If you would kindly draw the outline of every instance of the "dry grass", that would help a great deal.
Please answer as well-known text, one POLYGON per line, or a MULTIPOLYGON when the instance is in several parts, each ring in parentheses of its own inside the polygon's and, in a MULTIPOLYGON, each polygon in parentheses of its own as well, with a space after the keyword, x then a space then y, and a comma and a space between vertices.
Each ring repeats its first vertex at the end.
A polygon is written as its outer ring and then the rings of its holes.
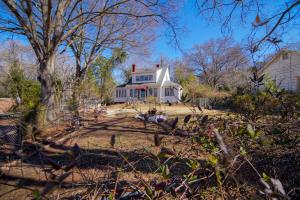
MULTIPOLYGON (((191 114, 191 108, 185 105, 181 104, 174 104, 170 106, 166 104, 147 104, 142 103, 131 106, 133 105, 122 104, 118 104, 112 105, 108 107, 108 114, 111 115, 115 115, 124 114, 132 116, 136 115, 137 111, 140 112, 144 113, 148 111, 149 109, 156 108, 158 112, 162 112, 167 114, 167 115, 172 117, 175 116, 179 116, 184 115, 191 114)), ((227 112, 218 110, 213 110, 203 109, 203 113, 201 114, 206 114, 212 116, 223 116, 223 115, 227 114, 227 112)), ((200 113, 200 110, 196 110, 197 113, 200 113)))

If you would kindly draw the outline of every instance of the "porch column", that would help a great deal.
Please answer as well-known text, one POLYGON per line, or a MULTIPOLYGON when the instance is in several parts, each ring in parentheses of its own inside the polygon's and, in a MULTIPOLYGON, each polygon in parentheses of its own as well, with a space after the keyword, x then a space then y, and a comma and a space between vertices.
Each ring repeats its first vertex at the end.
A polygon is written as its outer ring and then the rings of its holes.
POLYGON ((161 92, 161 88, 163 88, 159 86, 158 88, 157 86, 157 97, 159 102, 161 102, 161 95, 162 97, 161 92))
POLYGON ((141 97, 141 91, 142 90, 138 89, 138 99, 142 98, 141 97))

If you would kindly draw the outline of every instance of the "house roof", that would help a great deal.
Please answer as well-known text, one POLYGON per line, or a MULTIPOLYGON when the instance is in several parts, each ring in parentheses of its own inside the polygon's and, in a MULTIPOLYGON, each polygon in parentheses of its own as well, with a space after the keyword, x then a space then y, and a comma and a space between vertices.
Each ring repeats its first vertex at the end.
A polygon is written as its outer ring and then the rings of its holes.
POLYGON ((131 73, 133 73, 133 74, 148 73, 153 73, 161 69, 162 68, 138 68, 134 70, 136 71, 131 73))
POLYGON ((284 50, 281 50, 277 53, 268 61, 260 68, 262 69, 259 69, 260 74, 261 73, 265 70, 274 62, 284 53, 292 53, 299 54, 300 56, 300 51, 291 50, 287 49, 282 49, 284 50))
POLYGON ((127 85, 132 85, 132 77, 127 83, 121 84, 116 87, 125 87, 127 85))
POLYGON ((132 77, 127 83, 121 84, 115 87, 124 87, 128 85, 137 85, 148 84, 152 84, 150 83, 154 84, 151 82, 143 83, 145 82, 137 83, 132 83, 132 77))

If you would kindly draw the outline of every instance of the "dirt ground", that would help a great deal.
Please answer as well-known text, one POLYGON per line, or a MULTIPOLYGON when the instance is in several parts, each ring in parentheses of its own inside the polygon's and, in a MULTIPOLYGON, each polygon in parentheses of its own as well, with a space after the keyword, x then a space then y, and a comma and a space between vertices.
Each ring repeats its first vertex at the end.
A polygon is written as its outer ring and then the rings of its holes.
MULTIPOLYGON (((204 199, 209 199, 204 195, 214 197, 216 186, 214 179, 205 180, 213 172, 206 165, 209 155, 204 149, 189 137, 174 136, 172 132, 167 132, 157 124, 145 123, 135 117, 139 112, 143 113, 155 107, 158 112, 166 113, 168 119, 173 119, 178 115, 179 121, 177 127, 182 129, 185 116, 192 113, 191 108, 181 104, 175 105, 151 105, 139 104, 134 107, 124 104, 117 104, 107 107, 107 113, 99 116, 97 121, 94 113, 85 113, 83 125, 76 131, 67 131, 63 129, 72 123, 67 121, 51 127, 34 141, 25 141, 22 151, 14 152, 14 147, 7 145, 0 144, 0 199, 38 199, 45 192, 50 199, 91 199, 93 192, 107 197, 114 188, 122 188, 121 193, 132 190, 130 186, 144 187, 141 180, 150 183, 163 181, 163 177, 160 173, 161 163, 167 161, 169 170, 173 177, 178 177, 191 172, 186 163, 191 159, 198 161, 203 168, 196 176, 203 178, 203 182, 199 182, 199 186, 203 187, 204 199), (163 158, 159 156, 163 148, 170 150, 175 157, 163 158), (161 140, 160 146, 155 146, 155 139, 157 135, 161 140), (59 181, 64 176, 63 180, 59 181)), ((280 145, 285 142, 279 137, 270 139, 282 142, 269 147, 265 145, 260 148, 261 142, 253 143, 254 147, 260 149, 254 152, 249 151, 254 158, 253 162, 259 172, 267 172, 272 177, 277 177, 282 180, 285 187, 292 191, 299 183, 297 176, 299 171, 299 156, 297 148, 280 145)), ((220 119, 235 117, 238 115, 226 111, 212 110, 205 110, 201 112, 196 108, 196 114, 207 115, 218 124, 220 119)), ((243 172, 240 180, 248 183, 248 194, 252 194, 257 179, 253 174, 252 168, 246 166, 239 169, 243 172)), ((231 133, 225 139, 228 146, 239 148, 236 142, 241 137, 237 136, 230 137, 231 133)), ((242 191, 233 189, 228 184, 228 192, 237 193, 242 191)), ((9 120, 3 121, 4 124, 10 124, 9 120)), ((229 126, 236 127, 235 121, 229 126)))
POLYGON ((7 112, 15 103, 15 101, 13 99, 9 98, 0 98, 0 114, 3 114, 7 112))
MULTIPOLYGON (((154 145, 154 135, 157 134, 162 138, 162 145, 177 152, 183 151, 190 141, 176 136, 169 135, 165 135, 163 130, 155 124, 146 124, 134 117, 139 112, 146 112, 151 106, 141 104, 134 108, 124 104, 116 104, 108 107, 107 114, 99 116, 97 123, 93 118, 93 114, 86 115, 85 127, 80 128, 80 130, 72 133, 58 132, 56 128, 52 127, 52 133, 47 133, 41 140, 47 138, 51 141, 56 141, 54 146, 51 142, 43 148, 43 153, 54 160, 58 160, 61 165, 71 162, 67 154, 76 143, 87 156, 84 159, 80 166, 77 166, 69 177, 65 181, 65 183, 79 183, 94 180, 107 180, 109 175, 117 168, 122 168, 123 170, 119 175, 119 180, 136 180, 133 171, 138 170, 145 179, 153 179, 157 174, 148 172, 156 171, 157 165, 153 161, 144 156, 150 152, 155 155, 159 152, 160 148, 154 145), (111 141, 112 135, 115 135, 115 143, 112 148, 111 141), (134 169, 127 163, 123 161, 126 160, 134 165, 134 169), (172 145, 176 142, 176 148, 172 145)), ((0 179, 1 183, 5 182, 7 185, 0 184, 0 199, 28 199, 32 198, 36 189, 41 191, 49 182, 49 176, 46 172, 50 170, 49 164, 44 160, 39 160, 34 156, 23 152, 28 157, 23 162, 11 155, 11 151, 6 146, 1 146, 0 153, 1 166, 0 171, 3 175, 0 179), (14 185, 18 184, 25 185, 27 189, 18 189, 10 185, 14 185)), ((170 118, 179 115, 191 114, 191 110, 187 107, 183 105, 176 105, 168 106, 164 105, 155 107, 160 112, 166 113, 170 118)), ((55 191, 55 195, 67 196, 72 195, 79 191, 80 186, 72 190, 66 186, 66 188, 55 191)), ((222 112, 210 110, 203 111, 209 115, 224 114, 222 112)), ((179 163, 175 163, 173 170, 180 170, 179 163)))
MULTIPOLYGON (((194 141, 189 137, 174 136, 172 132, 166 132, 161 126, 144 122, 136 118, 137 113, 143 113, 155 107, 158 112, 165 113, 170 120, 179 117, 178 129, 184 127, 183 120, 185 116, 192 113, 192 108, 181 104, 175 105, 151 105, 139 104, 134 107, 126 104, 117 104, 107 107, 107 114, 101 114, 96 121, 93 112, 84 114, 84 122, 78 131, 67 131, 63 129, 72 123, 66 121, 51 127, 34 141, 25 141, 22 151, 15 152, 12 146, 0 144, 0 199, 38 199, 46 189, 49 199, 81 199, 77 197, 86 197, 83 199, 92 199, 92 197, 83 195, 97 193, 107 197, 117 184, 125 191, 128 191, 128 184, 140 184, 142 179, 149 184, 154 181, 163 182, 163 177, 159 174, 161 163, 164 158, 158 158, 164 147, 170 150, 177 156, 167 160, 170 173, 175 177, 190 173, 186 163, 191 159, 197 160, 203 168, 198 176, 203 178, 210 177, 210 172, 205 168, 209 154, 199 145, 195 145, 194 141), (155 146, 155 135, 161 139, 161 146, 155 146), (64 181, 57 181, 66 174, 64 181), (68 166, 72 167, 67 170, 68 166), (75 161, 76 165, 72 165, 75 161)), ((296 147, 285 143, 280 136, 268 137, 268 141, 272 139, 273 145, 260 145, 264 142, 251 143, 255 151, 248 151, 254 159, 253 163, 259 172, 266 172, 272 177, 278 177, 291 192, 299 183, 298 179, 299 165, 299 152, 296 147)), ((235 119, 238 115, 227 111, 207 110, 200 111, 195 109, 196 114, 208 115, 210 119, 218 123, 225 118, 234 118, 233 123, 229 123, 230 127, 236 127, 235 119)), ((244 173, 240 178, 249 185, 247 194, 251 194, 254 190, 253 185, 257 183, 257 179, 253 174, 253 169, 248 166, 239 169, 244 173)), ((216 185, 212 180, 198 183, 203 189, 203 195, 215 194, 216 185)), ((228 146, 239 148, 239 135, 232 137, 230 131, 225 139, 228 146)), ((229 192, 238 193, 242 191, 232 189, 228 184, 229 192)), ((2 124, 13 124, 8 120, 2 120, 2 124)), ((291 138, 285 138, 286 142, 294 139, 290 134, 291 138)), ((293 132, 298 132, 296 128, 293 132)))

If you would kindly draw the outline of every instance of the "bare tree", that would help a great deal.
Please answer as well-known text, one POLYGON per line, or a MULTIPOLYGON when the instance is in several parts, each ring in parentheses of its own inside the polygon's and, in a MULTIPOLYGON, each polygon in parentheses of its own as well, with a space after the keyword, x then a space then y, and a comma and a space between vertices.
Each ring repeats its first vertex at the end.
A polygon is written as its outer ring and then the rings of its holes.
POLYGON ((137 1, 131 0, 121 0, 117 1, 109 0, 103 1, 97 0, 93 1, 85 0, 63 0, 65 1, 51 0, 46 1, 42 0, 33 1, 31 0, 20 0, 16 1, 8 0, 1 0, 1 5, 2 11, 0 15, 0 30, 12 33, 23 35, 28 39, 36 55, 39 64, 38 79, 41 85, 41 96, 37 120, 38 124, 42 125, 55 119, 55 113, 53 109, 54 105, 54 100, 55 86, 53 77, 56 52, 64 42, 84 25, 92 22, 103 15, 108 15, 129 16, 139 18, 154 17, 158 20, 163 21, 170 24, 165 15, 169 5, 166 1, 148 0, 141 0, 137 1), (146 8, 147 12, 143 9, 131 10, 125 9, 134 4, 139 4, 141 8, 146 8), (115 10, 116 7, 124 9, 115 10))
POLYGON ((241 22, 253 28, 252 29, 248 39, 251 52, 254 53, 261 49, 266 45, 271 44, 272 46, 277 45, 282 41, 282 35, 284 31, 292 29, 294 25, 298 22, 299 18, 300 0, 280 1, 249 0, 196 0, 196 4, 201 14, 207 15, 211 18, 221 19, 222 25, 222 29, 225 30, 231 27, 232 22, 241 22))
MULTIPOLYGON (((88 70, 98 57, 103 56, 103 53, 110 54, 115 50, 128 51, 133 48, 145 48, 149 42, 155 40, 155 25, 158 25, 155 17, 133 17, 129 15, 125 16, 115 15, 102 15, 89 24, 86 24, 78 29, 75 33, 68 38, 68 42, 74 56, 76 64, 76 70, 73 91, 73 99, 77 101, 79 100, 78 88, 85 76, 88 70)), ((143 7, 139 4, 133 4, 129 7, 124 8, 116 7, 114 12, 124 11, 125 8, 129 14, 136 10, 140 10, 144 13, 148 13, 149 8, 143 7)), ((79 18, 78 23, 82 20, 79 18)))
POLYGON ((248 60, 242 49, 239 45, 234 45, 232 41, 227 38, 222 39, 212 40, 202 45, 198 45, 194 46, 190 53, 186 55, 186 58, 190 64, 194 67, 196 73, 204 83, 216 88, 219 87, 224 86, 224 78, 227 73, 232 72, 237 69, 241 69, 247 65, 248 60))
POLYGON ((4 42, 0 48, 0 57, 1 73, 3 73, 3 75, 7 74, 10 66, 12 62, 16 59, 20 62, 21 66, 24 71, 25 76, 31 79, 36 79, 37 75, 37 61, 34 53, 31 47, 31 46, 23 44, 21 41, 15 40, 8 40, 4 42))
POLYGON ((170 65, 172 66, 171 70, 172 74, 172 79, 177 83, 178 83, 184 87, 189 82, 193 82, 192 80, 194 77, 194 70, 189 64, 186 60, 176 60, 170 65))

